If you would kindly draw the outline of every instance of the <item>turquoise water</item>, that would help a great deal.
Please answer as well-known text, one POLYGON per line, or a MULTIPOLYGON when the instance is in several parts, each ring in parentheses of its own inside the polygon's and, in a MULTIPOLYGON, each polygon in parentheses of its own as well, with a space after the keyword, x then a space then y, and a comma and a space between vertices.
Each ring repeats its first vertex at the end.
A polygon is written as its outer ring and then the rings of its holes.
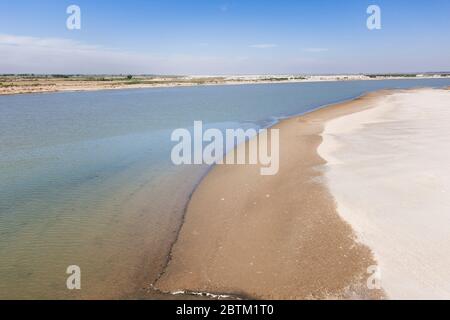
POLYGON ((171 243, 175 238, 188 197, 208 168, 204 166, 173 166, 170 160, 170 152, 174 143, 169 140, 173 129, 192 127, 194 120, 202 120, 205 125, 222 129, 241 127, 265 127, 282 118, 306 112, 320 106, 356 97, 368 91, 387 88, 405 88, 425 86, 441 87, 450 85, 450 79, 406 80, 365 81, 170 88, 0 96, 0 298, 102 298, 132 296, 139 290, 148 286, 163 266, 171 243), (75 264, 82 269, 82 290, 74 292, 66 289, 66 267, 75 264))

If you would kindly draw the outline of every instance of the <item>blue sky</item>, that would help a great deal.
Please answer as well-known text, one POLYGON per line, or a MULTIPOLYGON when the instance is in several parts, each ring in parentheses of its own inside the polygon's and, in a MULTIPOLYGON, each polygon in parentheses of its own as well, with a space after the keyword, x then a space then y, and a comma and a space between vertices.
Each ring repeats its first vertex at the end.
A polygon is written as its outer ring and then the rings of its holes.
POLYGON ((129 0, 125 1, 87 0, 18 0, 12 1, 0 0, 0 73, 131 73, 198 74, 327 73, 413 72, 450 70, 450 0, 371 0, 260 1, 246 0, 229 1, 211 0, 169 0, 157 1, 129 0), (81 30, 67 30, 66 25, 66 7, 76 3, 81 9, 81 30), (367 6, 375 4, 381 8, 382 29, 369 31, 366 26, 367 6))

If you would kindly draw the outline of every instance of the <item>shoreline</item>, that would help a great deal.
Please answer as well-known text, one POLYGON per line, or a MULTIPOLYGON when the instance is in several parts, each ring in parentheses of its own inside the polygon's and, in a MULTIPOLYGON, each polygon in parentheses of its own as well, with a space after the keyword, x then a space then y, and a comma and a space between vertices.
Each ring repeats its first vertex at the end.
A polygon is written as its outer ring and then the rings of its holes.
MULTIPOLYGON (((131 296, 141 299, 195 299, 213 299, 240 300, 251 299, 253 298, 239 293, 230 292, 205 292, 182 290, 172 293, 168 291, 164 291, 159 289, 154 285, 163 275, 172 258, 172 254, 173 246, 177 243, 179 235, 184 224, 189 204, 193 195, 202 182, 214 168, 217 165, 211 165, 195 184, 184 207, 182 217, 176 233, 176 239, 171 242, 169 252, 166 257, 164 265, 160 272, 154 277, 151 278, 151 284, 144 288, 144 294, 141 290, 131 296)), ((330 107, 353 102, 355 100, 360 99, 369 94, 375 94, 379 91, 390 91, 388 90, 378 90, 376 91, 368 91, 351 98, 323 105, 308 111, 300 113, 279 118, 265 128, 265 129, 269 129, 285 121, 295 118, 308 115, 308 114, 330 107)))
POLYGON ((25 87, 14 90, 8 90, 9 86, 1 87, 0 85, 0 96, 6 96, 28 94, 62 93, 77 92, 89 92, 114 90, 141 89, 153 89, 185 87, 225 86, 255 85, 264 84, 283 84, 306 83, 337 82, 366 81, 406 80, 419 80, 442 79, 450 79, 446 76, 430 76, 428 77, 383 77, 375 78, 353 79, 342 79, 338 77, 334 79, 304 79, 282 80, 243 80, 239 81, 233 80, 226 80, 222 82, 196 83, 192 82, 182 83, 177 82, 161 84, 132 84, 122 83, 111 85, 106 85, 102 82, 100 86, 95 86, 99 82, 95 82, 89 86, 62 86, 58 87, 57 85, 53 86, 49 89, 47 85, 36 86, 36 88, 25 87))
MULTIPOLYGON (((241 248, 230 245, 234 249, 218 258, 213 257, 218 249, 223 250, 230 242, 219 246, 209 245, 204 243, 217 241, 220 236, 227 238, 232 231, 223 232, 223 228, 214 228, 214 232, 209 230, 215 219, 230 224, 229 231, 237 226, 226 216, 237 208, 233 203, 220 212, 220 217, 213 219, 209 218, 207 223, 201 223, 206 219, 205 212, 212 212, 211 208, 220 207, 220 203, 224 198, 212 205, 209 198, 215 197, 217 202, 217 193, 223 195, 233 190, 223 190, 223 179, 231 175, 235 180, 239 179, 238 184, 242 184, 240 177, 245 176, 245 172, 258 172, 257 166, 236 166, 216 165, 211 168, 194 190, 186 208, 184 222, 181 226, 179 235, 170 252, 167 266, 152 286, 154 290, 168 294, 185 292, 185 294, 211 293, 229 295, 236 297, 271 298, 303 299, 318 298, 322 299, 333 298, 362 298, 381 299, 385 296, 382 290, 369 291, 364 288, 366 280, 365 267, 375 263, 369 248, 359 243, 356 239, 350 226, 340 218, 336 210, 333 198, 327 191, 322 182, 316 183, 322 178, 322 174, 318 172, 318 167, 323 166, 323 160, 317 155, 317 148, 320 144, 320 136, 325 122, 331 119, 371 108, 366 104, 382 94, 391 93, 389 89, 365 94, 350 100, 320 107, 312 111, 282 120, 271 127, 280 129, 281 137, 281 148, 283 148, 283 130, 289 130, 288 136, 297 135, 295 131, 301 127, 310 127, 303 134, 307 141, 301 142, 308 144, 310 153, 309 157, 314 157, 314 152, 317 157, 303 168, 309 172, 303 178, 302 183, 316 188, 318 198, 310 203, 314 207, 323 207, 317 208, 319 215, 326 211, 326 215, 333 220, 333 228, 338 227, 339 231, 337 235, 344 245, 346 254, 333 256, 334 261, 346 268, 353 268, 353 274, 347 274, 342 277, 337 276, 330 279, 333 284, 329 286, 322 284, 315 287, 309 282, 309 289, 299 294, 301 288, 282 290, 274 290, 276 294, 269 292, 278 284, 274 279, 273 272, 280 276, 276 270, 278 265, 269 262, 272 266, 272 275, 261 277, 256 274, 257 281, 273 282, 270 286, 263 290, 253 283, 248 276, 241 278, 238 285, 233 279, 244 270, 251 273, 247 268, 232 271, 237 266, 230 262, 241 248), (214 274, 214 280, 210 275, 206 276, 202 275, 212 264, 222 271, 222 274, 214 274), (211 256, 211 261, 196 260, 193 256, 198 255, 197 250, 201 251, 200 256, 207 258, 211 256), (224 265, 231 271, 224 271, 224 265), (204 206, 201 202, 208 202, 204 206), (230 282, 236 284, 230 286, 230 282), (365 106, 360 105, 364 102, 365 106)), ((314 253, 314 245, 310 242, 309 253, 303 259, 319 259, 314 253)), ((253 175, 245 185, 258 185, 262 181, 253 175)), ((267 230, 267 224, 251 225, 253 230, 267 230)), ((300 215, 309 215, 297 203, 292 204, 294 208, 300 211, 300 215)), ((260 241, 265 239, 260 235, 257 241, 250 239, 255 250, 258 246, 260 241)), ((307 272, 299 272, 304 280, 315 278, 307 272)), ((238 220, 248 215, 249 210, 245 210, 234 219, 238 220)), ((332 251, 333 243, 325 243, 325 252, 332 251)), ((314 236, 322 243, 328 239, 320 238, 320 232, 314 236)), ((317 221, 312 221, 308 228, 316 228, 317 221)), ((243 239, 235 239, 243 244, 250 242, 243 239)), ((266 194, 267 199, 275 199, 273 195, 266 194)), ((262 262, 271 261, 270 257, 266 257, 262 262)), ((277 218, 269 214, 270 221, 277 218)), ((328 230, 329 235, 333 234, 333 230, 328 230)), ((285 254, 289 254, 289 248, 286 249, 285 254)), ((247 253, 256 251, 246 249, 247 253)), ((231 177, 226 185, 230 185, 231 177)), ((325 253, 322 258, 327 259, 325 253)), ((256 262, 249 262, 253 266, 256 262)), ((247 202, 243 207, 249 206, 247 202)), ((295 242, 300 240, 290 239, 295 242)), ((238 234, 238 238, 244 234, 238 234)), ((239 258, 245 258, 248 254, 239 258)), ((330 272, 335 271, 331 267, 330 272)), ((317 282, 321 280, 316 277, 317 282)))

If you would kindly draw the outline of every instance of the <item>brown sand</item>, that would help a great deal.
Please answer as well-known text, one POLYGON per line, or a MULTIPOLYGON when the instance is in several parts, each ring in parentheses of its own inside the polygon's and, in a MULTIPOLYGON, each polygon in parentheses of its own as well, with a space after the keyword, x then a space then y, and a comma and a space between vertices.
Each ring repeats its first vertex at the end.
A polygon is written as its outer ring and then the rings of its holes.
POLYGON ((154 286, 164 292, 174 292, 180 290, 191 292, 206 292, 237 295, 246 298, 269 299, 300 299, 355 298, 364 299, 380 298, 384 296, 382 290, 367 290, 368 267, 375 264, 370 249, 357 242, 351 227, 340 218, 336 210, 334 201, 327 188, 321 180, 321 171, 324 160, 317 155, 317 149, 322 139, 320 135, 327 120, 371 107, 371 101, 383 92, 367 95, 349 102, 330 106, 299 117, 286 120, 273 127, 280 129, 280 170, 276 176, 261 176, 258 165, 216 165, 195 191, 188 206, 183 227, 171 253, 171 260, 163 273, 154 286))

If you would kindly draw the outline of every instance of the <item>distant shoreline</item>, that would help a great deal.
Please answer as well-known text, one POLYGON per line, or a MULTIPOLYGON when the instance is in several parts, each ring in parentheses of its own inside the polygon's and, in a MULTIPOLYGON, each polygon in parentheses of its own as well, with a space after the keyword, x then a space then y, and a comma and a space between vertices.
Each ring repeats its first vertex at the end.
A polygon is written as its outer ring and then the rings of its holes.
POLYGON ((10 95, 36 93, 74 92, 83 91, 138 89, 163 88, 205 86, 235 85, 270 84, 303 83, 328 82, 361 81, 404 80, 439 79, 450 79, 450 75, 445 74, 425 75, 415 75, 337 75, 315 76, 296 76, 292 75, 286 76, 274 76, 270 75, 262 76, 221 76, 216 77, 210 76, 162 77, 130 76, 131 78, 120 76, 111 76, 107 77, 95 76, 8 76, 0 77, 0 95, 10 95))

